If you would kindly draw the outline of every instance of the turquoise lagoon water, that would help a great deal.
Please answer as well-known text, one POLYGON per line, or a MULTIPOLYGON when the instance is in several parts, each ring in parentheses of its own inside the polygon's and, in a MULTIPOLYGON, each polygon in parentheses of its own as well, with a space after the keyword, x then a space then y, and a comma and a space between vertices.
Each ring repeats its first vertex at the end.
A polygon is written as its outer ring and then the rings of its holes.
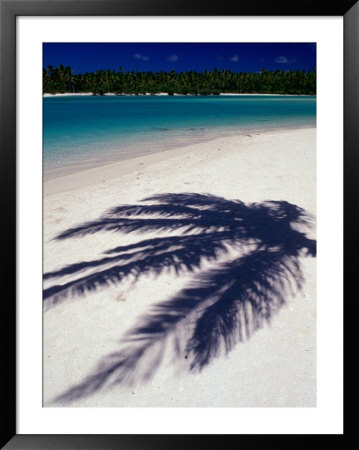
POLYGON ((120 160, 181 146, 191 142, 199 142, 222 136, 271 129, 314 127, 316 123, 316 97, 308 96, 249 96, 81 96, 43 97, 43 152, 44 172, 56 174, 57 171, 73 172, 88 165, 96 165, 105 161, 120 160))

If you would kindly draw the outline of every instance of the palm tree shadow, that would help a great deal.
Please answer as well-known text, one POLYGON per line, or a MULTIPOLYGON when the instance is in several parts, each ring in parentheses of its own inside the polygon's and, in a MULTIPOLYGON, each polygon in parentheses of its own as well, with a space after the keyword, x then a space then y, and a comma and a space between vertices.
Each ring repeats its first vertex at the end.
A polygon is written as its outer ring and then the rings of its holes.
POLYGON ((173 235, 141 240, 137 243, 108 250, 105 256, 97 260, 75 264, 44 274, 44 279, 49 280, 71 275, 74 279, 63 284, 56 284, 44 290, 44 307, 49 308, 71 296, 82 295, 110 284, 116 284, 130 276, 135 280, 147 273, 159 275, 170 268, 178 275, 193 272, 193 279, 186 287, 169 299, 152 307, 125 336, 120 350, 103 358, 96 370, 81 382, 58 397, 56 401, 65 403, 94 393, 102 389, 121 383, 143 382, 152 377, 162 360, 165 348, 169 341, 173 342, 176 358, 187 358, 190 371, 200 371, 216 356, 230 351, 238 342, 247 340, 256 330, 262 326, 301 288, 304 281, 300 265, 300 256, 316 256, 316 241, 308 238, 305 233, 313 224, 313 220, 303 209, 284 201, 272 201, 250 204, 209 195, 186 193, 182 194, 162 194, 145 199, 142 204, 119 206, 97 220, 66 230, 55 238, 59 240, 105 231, 142 233, 156 231, 177 233, 173 235), (207 268, 203 268, 204 261, 210 262, 207 268))

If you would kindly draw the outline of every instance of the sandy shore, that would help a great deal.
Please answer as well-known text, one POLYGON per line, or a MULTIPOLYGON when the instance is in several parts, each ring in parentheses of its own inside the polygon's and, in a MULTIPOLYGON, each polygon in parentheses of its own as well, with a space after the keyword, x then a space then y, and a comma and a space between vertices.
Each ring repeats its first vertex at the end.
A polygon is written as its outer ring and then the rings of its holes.
POLYGON ((239 136, 232 136, 94 168, 44 182, 44 294, 46 310, 44 314, 44 406, 195 407, 277 407, 313 407, 316 403, 316 260, 314 256, 315 227, 299 221, 315 222, 316 206, 316 129, 308 129, 262 132, 239 136))

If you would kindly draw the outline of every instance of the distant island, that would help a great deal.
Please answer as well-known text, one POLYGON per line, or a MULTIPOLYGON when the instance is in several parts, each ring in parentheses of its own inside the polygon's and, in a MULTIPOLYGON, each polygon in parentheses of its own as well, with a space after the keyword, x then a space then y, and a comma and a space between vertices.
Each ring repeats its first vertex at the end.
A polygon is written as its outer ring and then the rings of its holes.
POLYGON ((250 94, 316 95, 316 71, 291 70, 285 71, 281 70, 269 71, 263 68, 260 73, 244 72, 234 72, 230 70, 223 70, 215 69, 211 71, 197 72, 193 71, 177 72, 173 70, 169 72, 131 71, 123 71, 121 66, 118 71, 108 69, 84 74, 74 74, 70 66, 59 65, 58 67, 49 66, 43 70, 43 94, 70 93, 86 93, 90 92, 94 95, 104 95, 110 92, 117 95, 126 94, 139 95, 165 93, 169 95, 179 94, 186 95, 217 95, 227 93, 250 94))

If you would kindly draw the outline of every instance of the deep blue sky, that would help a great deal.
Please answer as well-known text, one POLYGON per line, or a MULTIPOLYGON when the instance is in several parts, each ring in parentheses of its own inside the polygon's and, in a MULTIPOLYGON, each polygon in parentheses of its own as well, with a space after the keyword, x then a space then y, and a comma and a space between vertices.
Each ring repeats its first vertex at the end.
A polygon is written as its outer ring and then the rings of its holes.
POLYGON ((258 72, 264 67, 268 70, 309 70, 316 67, 316 45, 311 43, 43 43, 43 65, 45 69, 49 64, 55 67, 61 64, 71 67, 75 73, 93 72, 100 69, 113 69, 118 70, 120 66, 125 71, 137 70, 141 71, 169 71, 173 69, 178 72, 192 70, 200 72, 206 69, 212 70, 216 67, 220 69, 229 69, 236 72, 258 72))

